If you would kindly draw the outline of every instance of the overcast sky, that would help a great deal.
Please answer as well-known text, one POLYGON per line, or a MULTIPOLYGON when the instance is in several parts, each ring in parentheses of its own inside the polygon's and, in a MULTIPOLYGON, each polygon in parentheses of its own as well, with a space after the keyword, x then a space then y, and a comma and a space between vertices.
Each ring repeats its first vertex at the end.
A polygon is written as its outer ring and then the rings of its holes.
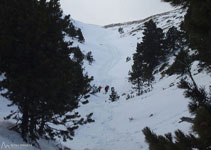
POLYGON ((165 12, 174 9, 167 3, 161 2, 161 0, 60 0, 61 2, 61 6, 63 9, 65 14, 71 14, 72 18, 82 22, 87 23, 101 25, 107 25, 107 24, 123 22, 128 21, 132 21, 142 19, 158 13, 165 12))

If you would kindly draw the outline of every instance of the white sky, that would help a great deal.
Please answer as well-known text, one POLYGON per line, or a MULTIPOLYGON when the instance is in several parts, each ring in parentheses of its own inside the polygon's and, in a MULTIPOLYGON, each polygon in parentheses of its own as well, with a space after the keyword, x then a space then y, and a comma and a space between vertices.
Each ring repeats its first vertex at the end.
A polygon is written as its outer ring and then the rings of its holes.
POLYGON ((60 0, 61 4, 61 6, 65 14, 71 14, 72 18, 85 23, 95 24, 99 25, 103 25, 128 21, 140 20, 155 14, 168 11, 174 9, 167 3, 161 2, 161 0, 60 0))

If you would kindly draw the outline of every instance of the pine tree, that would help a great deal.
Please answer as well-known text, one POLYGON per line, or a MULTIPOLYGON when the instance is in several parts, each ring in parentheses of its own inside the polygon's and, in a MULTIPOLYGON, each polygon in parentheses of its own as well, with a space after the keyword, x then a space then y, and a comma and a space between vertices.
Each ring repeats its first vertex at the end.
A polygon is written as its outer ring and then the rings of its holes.
POLYGON ((89 51, 86 55, 86 59, 89 63, 90 66, 95 60, 94 59, 91 51, 89 51))
POLYGON ((190 68, 193 61, 193 57, 189 56, 187 51, 183 50, 181 50, 176 56, 174 63, 166 70, 166 73, 169 75, 177 74, 180 75, 190 74, 190 68))
POLYGON ((192 83, 187 82, 184 78, 180 81, 179 88, 181 88, 185 90, 184 94, 186 98, 190 98, 192 100, 189 104, 189 111, 195 116, 193 120, 192 129, 195 134, 190 134, 186 135, 181 131, 179 130, 175 132, 175 140, 173 140, 172 135, 169 133, 164 136, 158 136, 154 133, 147 127, 143 130, 143 132, 145 136, 146 142, 149 144, 150 150, 158 150, 162 149, 167 150, 192 150, 193 148, 203 150, 210 150, 211 145, 210 141, 211 141, 211 105, 211 92, 208 94, 205 89, 198 86, 195 81, 191 73, 190 69, 192 61, 190 57, 186 51, 181 51, 177 57, 175 63, 171 66, 173 66, 175 72, 179 74, 183 74, 186 73, 190 78, 192 82, 192 83), (177 69, 181 69, 182 66, 183 70, 179 70, 177 69))
POLYGON ((162 1, 168 2, 174 6, 182 6, 187 9, 187 12, 185 16, 184 23, 182 23, 182 28, 185 32, 186 33, 192 49, 197 49, 199 52, 199 59, 203 61, 209 65, 211 65, 211 59, 210 61, 211 53, 211 14, 210 16, 211 10, 211 2, 208 0, 202 0, 204 1, 196 0, 164 0, 162 1))
POLYGON ((120 95, 119 97, 117 93, 114 88, 113 86, 111 89, 111 93, 109 97, 109 100, 113 101, 111 102, 117 101, 120 97, 120 95))
POLYGON ((143 67, 142 58, 141 54, 138 53, 138 48, 140 45, 141 44, 137 44, 137 47, 136 52, 133 56, 134 65, 133 63, 132 67, 132 71, 129 72, 129 81, 135 86, 133 87, 136 91, 137 89, 138 95, 141 95, 143 92, 143 85, 145 80, 143 78, 143 67))
POLYGON ((121 26, 118 30, 119 33, 122 34, 124 33, 124 31, 122 27, 121 26))
POLYGON ((166 50, 167 53, 172 53, 184 47, 183 45, 185 45, 185 40, 184 33, 182 31, 178 31, 176 27, 172 26, 174 27, 169 28, 166 34, 165 40, 166 50))
POLYGON ((143 93, 143 89, 144 85, 149 87, 154 78, 153 76, 153 72, 155 67, 160 64, 160 62, 164 61, 166 53, 165 50, 164 34, 162 29, 157 27, 153 20, 150 20, 144 24, 144 27, 143 38, 142 42, 137 44, 136 52, 133 56, 134 65, 133 63, 132 68, 132 69, 129 73, 129 81, 135 86, 134 88, 138 91, 138 95, 142 94, 143 93))
POLYGON ((78 29, 77 32, 78 38, 80 42, 84 42, 85 40, 81 31, 81 29, 78 29))
POLYGON ((73 38, 74 39, 78 39, 80 43, 81 42, 84 42, 85 40, 81 31, 81 29, 77 29, 73 24, 71 21, 68 25, 68 27, 65 31, 68 35, 69 36, 73 38))
POLYGON ((149 149, 152 150, 190 150, 194 149, 205 150, 210 150, 211 145, 210 141, 211 141, 211 109, 211 99, 208 93, 202 88, 198 88, 193 84, 191 84, 184 80, 182 80, 179 87, 185 89, 185 96, 191 98, 192 102, 189 105, 189 109, 191 113, 195 115, 192 126, 193 132, 196 134, 184 134, 182 131, 178 130, 175 133, 175 137, 174 141, 173 138, 170 133, 166 134, 163 136, 160 135, 158 136, 147 127, 142 130, 145 136, 146 141, 149 145, 149 149))
POLYGON ((160 61, 163 61, 165 54, 164 34, 162 29, 161 28, 157 28, 156 23, 151 20, 147 22, 144 25, 143 40, 142 39, 141 45, 142 45, 139 50, 142 54, 145 62, 153 69, 158 65, 160 61))
POLYGON ((5 74, 6 78, 2 81, 0 83, 1 90, 6 89, 8 90, 2 94, 11 101, 13 105, 18 105, 18 112, 13 112, 6 118, 8 119, 12 117, 17 120, 17 126, 13 127, 20 131, 24 140, 36 141, 40 136, 49 139, 53 139, 57 136, 62 136, 65 141, 68 137, 70 140, 74 133, 71 131, 78 127, 76 126, 68 127, 65 123, 80 115, 67 115, 67 113, 78 107, 78 102, 81 97, 86 95, 90 89, 90 85, 89 84, 92 79, 87 76, 84 72, 81 55, 76 55, 71 59, 69 56, 78 52, 78 54, 82 54, 79 48, 75 48, 71 47, 71 43, 64 40, 65 36, 68 36, 71 24, 70 21, 69 16, 63 16, 63 13, 60 7, 59 0, 53 0, 49 1, 43 0, 23 0, 19 1, 13 0, 2 0, 0 3, 0 30, 0 72, 5 74), (66 126, 66 130, 54 129, 47 123, 60 124, 66 126))

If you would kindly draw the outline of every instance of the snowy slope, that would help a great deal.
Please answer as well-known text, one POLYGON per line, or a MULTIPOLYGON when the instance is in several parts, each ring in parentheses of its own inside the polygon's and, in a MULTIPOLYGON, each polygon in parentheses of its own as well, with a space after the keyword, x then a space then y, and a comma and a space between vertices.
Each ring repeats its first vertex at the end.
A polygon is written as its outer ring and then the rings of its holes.
MULTIPOLYGON (((1 96, 0 97, 0 150, 6 150, 10 149, 11 150, 38 150, 38 148, 36 148, 31 145, 24 142, 19 134, 14 131, 10 130, 9 129, 15 125, 15 121, 14 120, 6 121, 4 119, 13 109, 13 111, 17 110, 17 107, 13 106, 14 107, 8 107, 8 104, 12 104, 9 101, 1 96)), ((58 150, 58 147, 61 147, 58 142, 52 142, 44 140, 39 140, 40 148, 43 150, 58 150)), ((0 78, 1 80, 1 76, 0 78)))
MULTIPOLYGON (((178 26, 181 21, 183 20, 184 12, 179 9, 174 11, 169 12, 153 16, 143 20, 125 23, 109 25, 105 27, 87 24, 76 21, 73 22, 77 27, 81 28, 83 34, 85 38, 85 43, 81 44, 75 42, 75 46, 78 46, 86 53, 91 50, 95 60, 92 65, 88 65, 85 61, 85 67, 87 72, 94 77, 93 84, 104 87, 107 85, 114 87, 120 96, 120 100, 112 103, 108 100, 110 92, 108 94, 104 94, 104 89, 99 93, 89 98, 89 103, 78 108, 79 113, 84 116, 92 112, 94 113, 93 118, 96 122, 82 126, 77 130, 73 140, 63 143, 62 140, 55 143, 40 140, 42 150, 52 150, 57 149, 56 144, 60 142, 73 150, 147 150, 148 147, 144 140, 144 137, 141 131, 144 127, 148 126, 157 133, 161 134, 169 132, 172 132, 178 128, 187 132, 190 130, 190 124, 186 123, 178 123, 183 116, 190 116, 187 107, 189 100, 184 98, 182 90, 177 88, 176 84, 179 80, 178 76, 164 77, 162 80, 160 74, 156 74, 156 79, 152 91, 141 96, 126 100, 126 95, 132 92, 131 85, 128 81, 128 71, 131 69, 132 61, 126 62, 126 57, 132 57, 132 55, 135 51, 137 43, 141 41, 143 29, 143 23, 151 19, 157 22, 159 27, 166 29, 172 26, 178 26), (124 33, 120 34, 118 31, 119 27, 123 27, 124 33)), ((0 146, 2 141, 8 144, 17 143, 24 143, 18 134, 7 129, 11 125, 13 121, 9 122, 4 122, 3 117, 9 113, 10 109, 16 109, 15 107, 11 108, 7 108, 8 101, 0 96, 0 146)), ((211 82, 208 76, 203 72, 194 76, 195 80, 199 83, 203 85, 211 82)), ((21 150, 28 150, 35 149, 34 147, 22 147, 21 150)), ((193 66, 193 73, 197 68, 197 62, 193 66)), ((172 62, 173 58, 168 61, 172 62)), ((17 147, 13 148, 14 149, 18 149, 17 147)))
MULTIPOLYGON (((148 147, 144 140, 144 137, 141 131, 144 127, 148 126, 157 133, 163 134, 168 132, 172 132, 177 129, 180 129, 187 132, 190 130, 190 124, 186 123, 179 123, 181 117, 185 116, 189 116, 187 105, 189 100, 184 98, 182 90, 177 88, 176 84, 179 80, 177 76, 165 77, 161 80, 160 79, 161 75, 157 74, 153 90, 150 92, 141 96, 126 100, 126 96, 122 96, 123 92, 127 94, 131 92, 131 85, 128 81, 128 71, 131 69, 132 61, 126 62, 126 56, 132 57, 132 55, 135 51, 137 43, 141 41, 143 29, 143 23, 151 19, 157 22, 159 27, 166 29, 172 26, 179 26, 180 22, 183 20, 184 12, 179 9, 174 11, 150 17, 144 20, 120 24, 104 26, 104 28, 97 26, 84 24, 76 21, 75 25, 81 28, 86 40, 85 44, 79 44, 82 50, 87 51, 92 51, 95 61, 92 66, 86 65, 86 70, 95 77, 94 83, 98 86, 106 87, 106 85, 113 86, 121 96, 119 101, 112 103, 108 101, 109 94, 98 93, 97 95, 90 98, 90 103, 86 105, 82 105, 78 110, 82 114, 94 113, 95 122, 81 127, 77 131, 73 141, 63 143, 75 150, 146 150, 148 147), (123 28, 125 34, 120 34, 118 31, 119 27, 123 28)), ((199 74, 193 77, 200 83, 209 79, 206 74, 199 74)), ((173 58, 169 59, 172 63, 173 58)), ((197 68, 195 64, 195 69, 197 68)))

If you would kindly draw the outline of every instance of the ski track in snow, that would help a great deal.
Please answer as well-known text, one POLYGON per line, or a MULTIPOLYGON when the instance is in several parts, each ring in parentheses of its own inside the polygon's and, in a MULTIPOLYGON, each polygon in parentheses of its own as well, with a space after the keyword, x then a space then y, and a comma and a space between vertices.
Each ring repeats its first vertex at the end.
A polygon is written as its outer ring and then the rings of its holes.
MULTIPOLYGON (((132 61, 126 62, 126 57, 128 56, 132 58, 132 55, 135 51, 137 43, 142 39, 142 31, 137 32, 132 36, 129 32, 139 26, 137 24, 133 25, 123 26, 125 33, 121 35, 118 31, 118 27, 110 28, 106 29, 98 26, 89 25, 85 25, 79 22, 75 22, 76 26, 81 28, 86 40, 85 44, 77 43, 82 50, 87 51, 91 50, 96 61, 90 66, 86 64, 86 70, 88 70, 89 74, 94 76, 95 80, 94 82, 97 86, 101 85, 103 88, 107 85, 115 87, 116 90, 121 97, 119 101, 113 103, 109 102, 109 93, 105 95, 102 91, 95 96, 90 97, 89 104, 81 106, 78 110, 83 115, 93 112, 94 113, 93 118, 96 122, 80 127, 77 131, 73 141, 63 143, 74 150, 147 150, 148 148, 147 144, 145 143, 144 136, 141 131, 144 127, 149 126, 154 131, 159 134, 163 134, 168 132, 172 132, 178 129, 188 132, 191 126, 187 123, 179 123, 181 116, 190 116, 187 107, 189 100, 184 98, 183 91, 179 89, 175 86, 169 87, 172 82, 176 83, 177 80, 175 76, 170 77, 159 80, 160 75, 156 75, 156 83, 154 83, 152 91, 139 97, 136 97, 127 101, 125 96, 121 96, 124 93, 130 93, 132 85, 128 81, 128 71, 131 69, 132 61), (153 117, 149 117, 152 113, 153 117), (130 118, 134 118, 130 122, 130 118)), ((161 17, 162 22, 158 25, 166 27, 166 24, 161 17)), ((178 20, 173 23, 178 24, 178 20)))
MULTIPOLYGON (((147 150, 149 146, 145 143, 144 136, 141 131, 144 127, 149 126, 155 133, 162 134, 180 129, 186 132, 190 132, 190 124, 186 123, 179 123, 181 116, 190 116, 187 107, 189 100, 184 98, 182 90, 177 88, 176 83, 180 80, 175 76, 165 77, 160 80, 161 74, 156 75, 152 91, 141 96, 126 100, 126 95, 122 96, 123 93, 130 94, 132 85, 128 81, 128 71, 131 69, 132 61, 126 62, 126 57, 128 56, 132 58, 132 55, 135 51, 137 43, 141 40, 143 31, 139 29, 143 24, 139 24, 123 25, 124 34, 119 34, 118 29, 120 27, 115 27, 106 29, 99 26, 85 24, 74 20, 74 24, 81 29, 85 39, 85 43, 82 44, 75 42, 74 45, 79 47, 86 53, 91 50, 95 60, 91 66, 86 62, 84 64, 87 72, 94 77, 93 83, 97 86, 103 86, 101 92, 94 95, 89 98, 89 103, 85 105, 81 105, 77 110, 83 117, 92 112, 94 113, 93 118, 96 122, 79 127, 72 141, 63 142, 62 140, 57 140, 72 150, 147 150), (104 95, 104 87, 107 85, 114 87, 121 99, 112 103, 109 100, 110 88, 108 93, 104 95), (176 85, 172 87, 168 86, 172 83, 176 85), (134 30, 138 32, 129 33, 134 30)), ((15 107, 11 108, 7 108, 8 101, 4 98, 0 96, 0 113, 0 142, 5 141, 9 143, 16 142, 22 142, 19 135, 6 129, 10 123, 6 123, 3 119, 12 109, 16 109, 15 107), (8 135, 14 133, 14 137, 8 135)), ((184 14, 177 12, 178 19, 173 18, 175 12, 169 13, 169 19, 164 16, 160 16, 155 20, 159 22, 159 26, 168 27, 167 23, 177 25, 181 20, 181 18, 184 14)), ((194 76, 197 83, 204 84, 211 83, 210 79, 205 72, 194 76)), ((44 141, 40 141, 42 150, 51 150, 56 149, 54 144, 44 141)), ((23 148, 23 150, 30 150, 35 148, 23 148)), ((197 65, 192 66, 197 70, 197 65)), ((170 61, 172 62, 173 57, 170 61)))

